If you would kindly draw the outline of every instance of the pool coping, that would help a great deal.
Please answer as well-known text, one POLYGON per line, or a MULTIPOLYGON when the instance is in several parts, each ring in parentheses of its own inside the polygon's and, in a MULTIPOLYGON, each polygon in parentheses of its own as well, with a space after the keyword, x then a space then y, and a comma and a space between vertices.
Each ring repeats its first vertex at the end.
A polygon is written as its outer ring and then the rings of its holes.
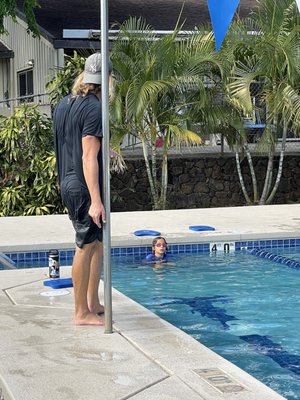
MULTIPOLYGON (((242 234, 218 232, 214 234, 209 234, 204 232, 198 233, 181 235, 181 233, 165 235, 167 237, 169 245, 178 244, 208 243, 215 242, 241 242, 271 240, 300 239, 300 232, 298 231, 282 232, 247 233, 242 234)), ((0 245, 0 252, 7 253, 33 251, 47 251, 53 248, 56 248, 62 250, 69 250, 75 246, 73 241, 67 242, 53 241, 50 243, 39 243, 4 245, 0 245)), ((139 238, 130 236, 125 238, 111 237, 111 248, 150 246, 153 237, 149 236, 139 238)))
MULTIPOLYGON (((265 239, 288 238, 300 238, 300 204, 290 205, 258 206, 226 208, 151 211, 111 213, 110 223, 111 227, 111 247, 143 246, 150 245, 153 237, 145 236, 136 236, 132 233, 140 229, 152 229, 160 232, 162 236, 167 238, 168 243, 200 243, 216 241, 241 241, 265 239), (189 226, 197 224, 206 225, 214 227, 216 231, 208 231, 196 232, 189 230, 189 226)), ((0 217, 0 232, 6 233, 0 236, 0 252, 48 250, 54 247, 61 249, 69 249, 74 247, 74 233, 72 225, 67 215, 52 215, 48 216, 0 217)))

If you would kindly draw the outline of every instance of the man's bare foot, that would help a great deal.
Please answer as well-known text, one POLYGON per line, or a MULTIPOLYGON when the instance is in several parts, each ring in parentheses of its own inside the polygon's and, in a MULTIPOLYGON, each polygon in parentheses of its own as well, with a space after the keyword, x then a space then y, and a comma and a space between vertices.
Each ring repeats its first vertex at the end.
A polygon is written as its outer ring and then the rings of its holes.
POLYGON ((90 306, 89 308, 90 312, 100 316, 100 315, 104 314, 104 306, 99 303, 98 305, 94 306, 90 306))
POLYGON ((103 318, 102 318, 95 314, 91 312, 89 312, 81 316, 75 316, 74 319, 74 324, 77 325, 94 325, 103 326, 104 324, 103 318))

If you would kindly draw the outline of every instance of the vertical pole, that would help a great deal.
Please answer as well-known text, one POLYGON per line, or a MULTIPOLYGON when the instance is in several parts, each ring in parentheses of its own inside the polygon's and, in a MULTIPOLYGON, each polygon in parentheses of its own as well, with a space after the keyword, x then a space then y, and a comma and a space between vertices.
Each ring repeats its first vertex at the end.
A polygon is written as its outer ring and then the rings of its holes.
POLYGON ((105 333, 112 333, 112 294, 110 258, 111 244, 110 217, 110 178, 109 135, 109 85, 108 80, 109 76, 108 63, 109 58, 108 47, 108 0, 100 0, 101 4, 100 8, 101 34, 102 73, 101 91, 102 107, 102 118, 103 140, 102 144, 103 164, 103 177, 104 199, 104 204, 106 212, 106 223, 104 224, 103 235, 103 259, 104 281, 104 295, 105 317, 105 333))
POLYGON ((64 67, 64 50, 63 48, 59 48, 57 51, 57 55, 56 66, 59 68, 63 69, 64 67))

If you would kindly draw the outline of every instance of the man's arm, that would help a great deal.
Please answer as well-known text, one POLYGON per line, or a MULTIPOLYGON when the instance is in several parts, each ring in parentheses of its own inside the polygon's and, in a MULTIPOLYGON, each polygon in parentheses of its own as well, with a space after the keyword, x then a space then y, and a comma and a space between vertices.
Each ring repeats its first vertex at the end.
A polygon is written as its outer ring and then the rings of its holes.
POLYGON ((101 197, 99 185, 99 169, 97 156, 100 149, 100 140, 98 137, 87 135, 82 138, 82 147, 83 153, 82 157, 83 165, 83 171, 85 179, 89 192, 91 199, 91 205, 89 210, 89 214, 97 226, 101 227, 100 218, 105 223, 106 218, 104 206, 102 202, 101 197))

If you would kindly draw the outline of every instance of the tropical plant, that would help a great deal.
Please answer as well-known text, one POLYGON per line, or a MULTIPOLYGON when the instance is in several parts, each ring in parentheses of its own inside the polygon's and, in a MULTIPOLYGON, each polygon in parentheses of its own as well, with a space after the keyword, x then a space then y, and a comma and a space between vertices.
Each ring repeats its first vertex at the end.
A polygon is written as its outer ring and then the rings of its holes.
POLYGON ((53 107, 65 96, 70 93, 72 87, 76 78, 84 69, 85 59, 87 58, 84 56, 89 54, 78 54, 75 50, 73 56, 65 55, 65 63, 63 69, 55 69, 55 77, 51 81, 47 83, 46 88, 47 92, 49 93, 51 106, 53 107))
POLYGON ((11 117, 0 117, 0 175, 2 183, 0 190, 0 216, 37 215, 63 212, 64 208, 61 203, 58 193, 57 178, 52 133, 52 126, 51 119, 38 111, 37 106, 31 106, 25 103, 16 109, 11 117))
POLYGON ((113 141, 117 144, 121 143, 125 135, 129 133, 138 137, 141 142, 154 209, 166 209, 168 177, 168 154, 171 147, 179 149, 182 143, 189 146, 201 144, 201 138, 192 128, 194 119, 201 126, 201 130, 207 129, 206 121, 212 122, 218 113, 214 111, 208 78, 212 79, 216 74, 221 77, 221 66, 215 52, 211 33, 201 33, 200 30, 191 35, 179 39, 179 27, 177 26, 172 34, 160 37, 142 19, 131 18, 120 26, 120 31, 113 48, 111 56, 117 81, 112 111, 112 119, 113 141), (156 147, 159 139, 161 150, 156 147))
POLYGON ((227 45, 223 48, 227 58, 229 53, 234 54, 235 58, 234 69, 228 88, 232 105, 245 115, 254 115, 264 109, 266 113, 265 129, 257 144, 256 150, 268 157, 264 185, 260 195, 249 144, 244 129, 237 129, 235 141, 237 166, 242 189, 247 204, 270 204, 273 200, 280 182, 286 145, 287 133, 295 135, 299 132, 300 122, 300 97, 299 93, 300 73, 300 52, 299 19, 297 15, 296 2, 292 0, 260 0, 257 10, 253 11, 249 18, 234 25, 233 24, 227 45), (247 192, 240 166, 240 152, 246 156, 249 165, 252 182, 253 197, 247 192), (281 138, 278 167, 276 177, 274 175, 275 157, 278 145, 278 138, 281 138), (253 88, 256 88, 257 94, 260 104, 257 108, 253 102, 253 88))

